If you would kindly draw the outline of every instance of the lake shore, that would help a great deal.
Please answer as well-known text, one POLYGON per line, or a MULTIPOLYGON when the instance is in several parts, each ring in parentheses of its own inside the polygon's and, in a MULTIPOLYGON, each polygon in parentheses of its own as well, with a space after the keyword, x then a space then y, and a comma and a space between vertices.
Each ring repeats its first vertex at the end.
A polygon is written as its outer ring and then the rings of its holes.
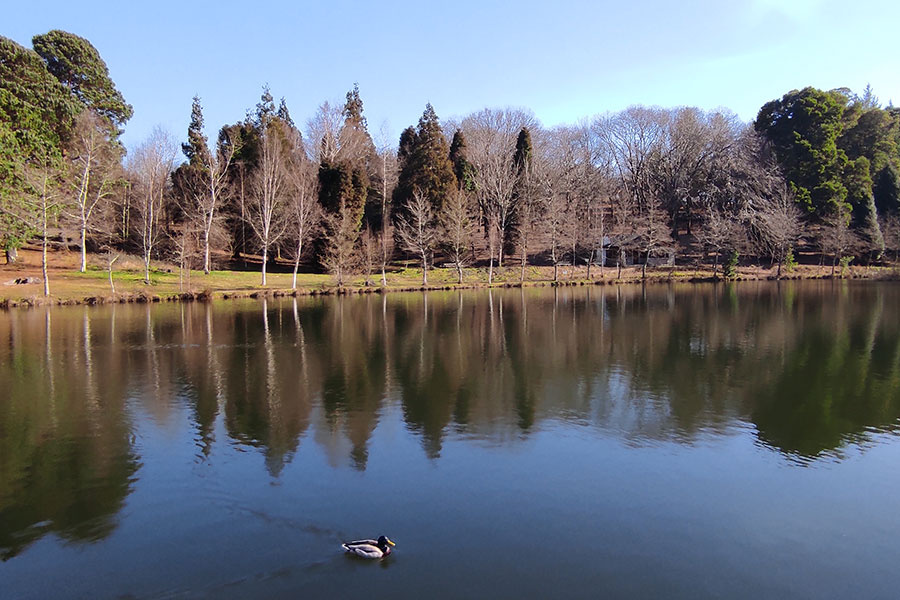
MULTIPOLYGON (((92 266, 84 273, 78 272, 75 253, 57 252, 52 254, 49 262, 50 296, 44 297, 39 252, 26 250, 20 253, 20 260, 12 265, 0 265, 0 308, 34 307, 56 305, 86 305, 210 300, 218 299, 377 293, 441 290, 527 287, 678 283, 703 283, 719 281, 756 281, 777 279, 777 267, 767 268, 756 265, 739 266, 734 278, 722 279, 721 268, 716 277, 708 265, 697 266, 651 267, 643 278, 640 265, 622 268, 593 266, 589 278, 586 266, 559 266, 556 280, 551 266, 527 266, 523 282, 519 263, 495 268, 493 282, 489 285, 487 267, 472 267, 465 269, 463 283, 457 283, 456 269, 441 267, 428 270, 428 285, 423 285, 421 268, 394 266, 387 274, 387 285, 382 287, 380 273, 373 273, 367 282, 365 276, 357 275, 342 287, 337 286, 330 274, 298 273, 296 289, 292 287, 292 274, 279 265, 268 276, 267 286, 260 285, 260 272, 224 270, 205 274, 201 271, 181 271, 172 265, 160 264, 152 271, 150 285, 143 282, 143 272, 132 265, 112 272, 116 292, 110 288, 108 272, 97 265, 92 266), (28 280, 17 284, 15 280, 28 280)), ((871 267, 851 266, 843 270, 836 269, 833 278, 892 280, 900 280, 900 270, 896 267, 871 267)), ((831 266, 801 264, 788 271, 782 270, 781 280, 832 279, 831 266)))

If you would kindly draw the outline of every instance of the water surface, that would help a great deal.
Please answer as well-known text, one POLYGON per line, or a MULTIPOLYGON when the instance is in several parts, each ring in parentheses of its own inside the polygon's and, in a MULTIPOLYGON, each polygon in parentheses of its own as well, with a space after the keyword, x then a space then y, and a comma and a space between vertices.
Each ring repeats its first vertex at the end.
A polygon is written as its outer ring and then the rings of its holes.
POLYGON ((0 584, 3 598, 206 598, 341 597, 362 593, 404 598, 570 597, 895 598, 900 580, 900 475, 900 285, 863 282, 793 282, 712 286, 596 287, 409 294, 13 311, 0 314, 0 584), (378 563, 343 556, 341 540, 383 534, 398 542, 394 556, 378 563))

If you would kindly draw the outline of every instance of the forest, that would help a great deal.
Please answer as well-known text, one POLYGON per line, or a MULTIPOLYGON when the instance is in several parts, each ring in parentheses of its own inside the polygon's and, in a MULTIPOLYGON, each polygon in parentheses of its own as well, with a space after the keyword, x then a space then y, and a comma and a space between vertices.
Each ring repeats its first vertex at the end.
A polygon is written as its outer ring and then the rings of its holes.
POLYGON ((159 127, 128 152, 119 139, 134 110, 116 87, 98 50, 86 39, 57 29, 33 38, 31 49, 0 36, 0 240, 10 264, 25 243, 41 248, 47 294, 47 249, 78 248, 81 272, 88 268, 88 254, 103 257, 111 275, 114 263, 124 254, 140 257, 148 284, 156 260, 204 271, 256 266, 264 286, 268 269, 291 270, 295 288, 299 270, 329 272, 340 287, 356 276, 386 286, 388 275, 400 260, 419 265, 424 286, 431 268, 453 269, 460 284, 469 268, 485 269, 490 284, 497 269, 517 269, 523 282, 530 265, 550 266, 555 281, 563 264, 592 268, 653 267, 690 261, 710 266, 713 277, 730 277, 739 262, 791 269, 801 254, 835 270, 851 263, 884 264, 900 252, 900 109, 882 105, 869 86, 860 95, 848 89, 800 88, 764 104, 751 124, 726 111, 641 106, 585 118, 573 125, 545 128, 528 109, 487 108, 465 116, 441 120, 430 103, 417 123, 403 130, 397 142, 370 134, 359 87, 353 84, 343 103, 324 102, 302 125, 294 120, 283 97, 277 102, 267 85, 246 115, 220 127, 214 140, 206 137, 201 97, 192 98, 189 127, 181 141, 159 127))

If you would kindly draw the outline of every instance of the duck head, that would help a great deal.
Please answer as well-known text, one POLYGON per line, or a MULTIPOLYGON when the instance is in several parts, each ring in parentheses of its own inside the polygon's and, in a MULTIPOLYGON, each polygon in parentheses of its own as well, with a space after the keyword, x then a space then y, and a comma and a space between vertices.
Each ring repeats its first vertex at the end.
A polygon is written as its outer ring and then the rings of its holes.
POLYGON ((391 551, 390 547, 396 546, 394 545, 396 544, 385 536, 380 536, 377 541, 377 546, 386 554, 390 553, 391 551))

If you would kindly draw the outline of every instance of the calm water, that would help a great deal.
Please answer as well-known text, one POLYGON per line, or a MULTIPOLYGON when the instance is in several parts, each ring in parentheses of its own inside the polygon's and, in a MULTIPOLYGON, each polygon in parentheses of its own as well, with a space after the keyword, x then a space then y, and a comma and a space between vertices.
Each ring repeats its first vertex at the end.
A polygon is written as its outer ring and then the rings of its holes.
POLYGON ((195 304, 23 310, 0 314, 0 598, 323 598, 362 593, 401 598, 603 597, 896 598, 900 592, 900 286, 893 284, 829 283, 514 290, 195 304), (394 555, 382 562, 357 561, 341 554, 340 540, 383 534, 398 542, 394 555))

